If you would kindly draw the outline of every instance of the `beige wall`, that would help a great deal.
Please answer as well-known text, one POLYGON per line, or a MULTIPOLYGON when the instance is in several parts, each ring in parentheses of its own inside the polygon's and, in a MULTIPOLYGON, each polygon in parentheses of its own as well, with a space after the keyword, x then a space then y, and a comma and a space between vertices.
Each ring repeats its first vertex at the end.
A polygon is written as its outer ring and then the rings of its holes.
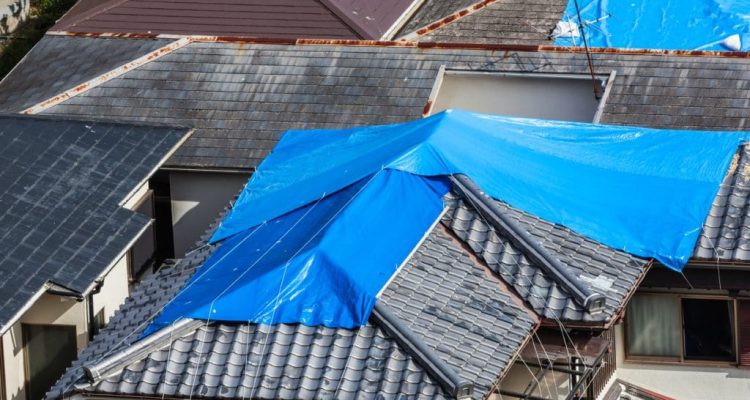
POLYGON ((617 356, 617 377, 622 380, 667 396, 682 400, 704 400, 711 399, 734 400, 750 400, 750 370, 746 369, 714 367, 700 367, 676 365, 661 365, 634 363, 625 361, 623 326, 619 324, 616 328, 617 356))
POLYGON ((239 192, 249 178, 249 174, 241 173, 180 172, 176 171, 170 171, 170 187, 172 203, 172 218, 174 237, 175 257, 180 258, 187 252, 191 250, 211 223, 218 217, 220 213, 239 192))
MULTIPOLYGON (((4 359, 2 360, 5 372, 6 398, 16 400, 26 399, 24 390, 25 380, 24 370, 25 359, 21 324, 34 324, 75 325, 77 334, 77 351, 81 350, 88 342, 88 299, 79 302, 74 299, 48 294, 43 294, 10 330, 2 336, 3 352, 4 359)), ((104 307, 106 320, 109 319, 129 294, 127 257, 123 257, 115 263, 109 274, 105 277, 100 293, 93 296, 95 314, 104 307)))

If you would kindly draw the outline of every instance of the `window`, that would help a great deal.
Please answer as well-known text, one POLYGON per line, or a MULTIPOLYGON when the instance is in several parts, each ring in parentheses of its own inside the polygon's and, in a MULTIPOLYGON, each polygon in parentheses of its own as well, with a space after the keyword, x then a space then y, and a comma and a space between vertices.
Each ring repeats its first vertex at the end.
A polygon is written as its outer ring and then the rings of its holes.
MULTIPOLYGON (((738 346, 735 333, 737 326, 735 314, 735 299, 707 298, 661 294, 651 294, 639 293, 629 302, 626 317, 626 327, 627 353, 630 358, 642 358, 667 361, 714 361, 737 362, 738 346)), ((740 325, 740 332, 744 331, 740 325)))
POLYGON ((449 108, 455 108, 484 113, 533 118, 586 122, 598 122, 599 111, 606 100, 606 88, 612 78, 608 76, 599 76, 593 83, 590 75, 534 73, 503 73, 447 70, 441 69, 430 97, 432 107, 427 114, 434 114, 449 108), (596 85, 599 98, 594 95, 594 85, 596 85))
POLYGON ((54 325, 36 325, 22 324, 26 364, 26 378, 27 382, 26 389, 28 399, 33 400, 42 399, 46 393, 63 373, 76 357, 77 350, 76 345, 76 326, 54 325))

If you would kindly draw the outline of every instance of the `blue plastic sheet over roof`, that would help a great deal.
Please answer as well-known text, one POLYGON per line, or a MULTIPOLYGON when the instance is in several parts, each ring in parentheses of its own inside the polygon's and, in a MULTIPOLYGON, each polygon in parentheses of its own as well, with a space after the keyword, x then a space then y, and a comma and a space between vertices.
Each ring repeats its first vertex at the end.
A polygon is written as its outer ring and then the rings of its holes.
POLYGON ((321 199, 260 225, 242 231, 226 239, 145 333, 153 332, 182 317, 218 321, 248 321, 267 324, 302 323, 306 325, 355 328, 366 324, 378 293, 416 246, 439 216, 443 208, 442 198, 450 187, 445 179, 423 177, 395 170, 384 170, 376 173, 321 199))
POLYGON ((298 323, 352 328, 366 323, 378 293, 441 214, 443 195, 449 190, 446 175, 462 173, 474 180, 488 195, 548 221, 558 223, 606 245, 643 257, 652 257, 679 271, 689 258, 719 186, 739 145, 748 138, 749 133, 665 130, 537 120, 485 115, 452 110, 408 123, 337 130, 288 131, 252 178, 211 241, 223 243, 146 332, 151 332, 182 317, 224 321, 249 321, 259 323, 298 323))
MULTIPOLYGON (((586 36, 589 46, 595 47, 687 50, 725 50, 747 51, 750 47, 750 0, 632 0, 624 1, 602 0, 578 0, 586 36)), ((582 37, 558 37, 554 43, 563 46, 583 46, 582 37)), ((578 23, 574 0, 570 0, 562 20, 568 22, 578 23)))

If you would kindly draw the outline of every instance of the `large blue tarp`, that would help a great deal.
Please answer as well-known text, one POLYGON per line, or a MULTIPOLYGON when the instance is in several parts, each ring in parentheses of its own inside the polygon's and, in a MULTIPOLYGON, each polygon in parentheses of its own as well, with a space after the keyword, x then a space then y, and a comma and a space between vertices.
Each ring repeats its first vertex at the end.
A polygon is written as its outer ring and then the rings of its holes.
POLYGON ((491 196, 548 221, 560 224, 604 244, 643 257, 654 258, 671 268, 680 271, 689 258, 715 195, 738 146, 750 136, 748 132, 693 131, 666 130, 493 116, 452 110, 408 123, 337 130, 288 131, 265 160, 237 201, 235 208, 211 239, 215 242, 316 200, 326 193, 332 193, 381 169, 394 169, 422 176, 441 176, 458 173, 466 174, 491 196))
POLYGON ((259 323, 298 323, 336 327, 352 327, 365 324, 377 295, 437 219, 443 207, 441 198, 449 188, 445 176, 461 173, 469 177, 489 195, 550 222, 557 223, 604 244, 643 257, 653 258, 678 271, 688 260, 720 184, 739 145, 750 136, 745 132, 678 131, 537 120, 485 115, 453 110, 408 123, 337 130, 288 131, 260 166, 211 240, 219 247, 146 332, 151 332, 182 317, 222 321, 249 321, 259 323))
MULTIPOLYGON (((236 233, 224 241, 148 329, 146 335, 165 326, 182 317, 217 321, 248 321, 267 324, 286 323, 302 323, 310 326, 355 327, 366 324, 378 293, 437 219, 443 208, 442 198, 449 188, 446 179, 423 177, 395 170, 375 171, 375 173, 322 198, 267 222, 236 233)), ((244 206, 236 206, 235 210, 242 210, 244 206)))
MULTIPOLYGON (((684 50, 738 50, 747 51, 750 47, 750 0, 630 0, 626 1, 604 0, 578 0, 587 41, 590 47, 631 48, 684 50)), ((561 21, 575 25, 578 21, 574 0, 570 0, 561 21)), ((582 36, 575 37, 557 37, 555 43, 562 46, 583 46, 582 36)))

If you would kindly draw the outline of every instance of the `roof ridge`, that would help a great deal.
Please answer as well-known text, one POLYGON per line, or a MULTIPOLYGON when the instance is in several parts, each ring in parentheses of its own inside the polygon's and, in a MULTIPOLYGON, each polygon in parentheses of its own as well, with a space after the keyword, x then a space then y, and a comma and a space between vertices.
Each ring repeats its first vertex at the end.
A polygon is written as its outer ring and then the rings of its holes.
POLYGON ((478 213, 488 220, 487 222, 502 233, 523 251, 524 255, 548 273, 552 279, 568 291, 578 303, 591 313, 603 310, 605 305, 606 299, 603 295, 594 291, 569 271, 557 258, 552 256, 549 252, 532 239, 527 231, 509 218, 495 205, 489 199, 474 182, 464 175, 455 175, 449 178, 461 195, 470 201, 478 213))
MULTIPOLYGON (((68 27, 74 26, 79 23, 99 15, 100 14, 131 0, 111 0, 109 1, 105 1, 93 7, 88 10, 84 11, 78 16, 71 16, 72 21, 64 23, 67 28, 68 27)), ((63 22, 65 18, 74 8, 83 3, 79 2, 58 20, 63 22)))
POLYGON ((105 73, 95 77, 85 82, 44 101, 38 103, 21 111, 22 114, 37 114, 60 103, 100 85, 129 71, 161 57, 185 46, 189 44, 194 40, 190 37, 183 37, 172 42, 156 50, 146 54, 105 73))
POLYGON ((431 23, 403 36, 396 40, 405 41, 413 41, 427 34, 435 31, 475 13, 497 1, 498 0, 483 0, 466 7, 467 8, 460 9, 451 14, 431 23))
POLYGON ((420 339, 394 314, 381 302, 377 300, 370 316, 371 320, 404 347, 412 357, 436 379, 446 392, 456 399, 470 398, 473 394, 474 383, 460 377, 457 372, 448 365, 441 358, 428 348, 426 344, 420 339))
POLYGON ((359 36, 364 39, 380 39, 378 38, 369 38, 370 35, 358 24, 350 17, 337 5, 331 0, 316 0, 323 6, 333 13, 338 19, 355 32, 359 36))

